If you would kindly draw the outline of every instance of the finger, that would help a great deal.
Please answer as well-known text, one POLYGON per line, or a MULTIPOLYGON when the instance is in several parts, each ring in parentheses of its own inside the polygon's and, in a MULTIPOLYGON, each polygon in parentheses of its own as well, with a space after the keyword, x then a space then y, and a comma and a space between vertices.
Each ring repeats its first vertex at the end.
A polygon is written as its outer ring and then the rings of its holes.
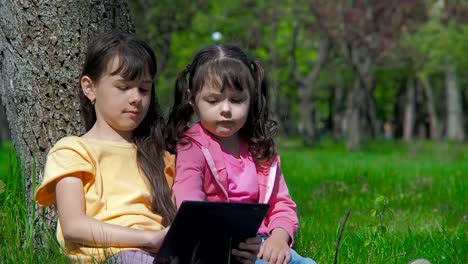
POLYGON ((270 255, 269 260, 269 262, 273 264, 277 264, 278 257, 276 252, 272 252, 270 255))
POLYGON ((264 244, 260 247, 260 249, 257 255, 257 258, 263 258, 265 249, 264 244))
POLYGON ((291 260, 291 254, 289 250, 286 254, 285 259, 284 258, 283 264, 288 264, 291 260))
POLYGON ((280 253, 280 254, 277 255, 276 264, 283 264, 285 256, 284 255, 280 253))
POLYGON ((256 259, 256 255, 251 252, 247 251, 237 250, 238 249, 234 249, 230 252, 232 252, 232 255, 249 260, 256 259))
POLYGON ((234 257, 238 260, 237 261, 243 264, 250 264, 251 262, 247 259, 240 257, 236 257, 238 256, 234 257))
POLYGON ((251 252, 255 254, 257 254, 259 252, 260 248, 260 244, 252 244, 241 242, 239 245, 239 249, 244 250, 250 251, 251 252))
POLYGON ((259 236, 255 236, 257 237, 254 237, 246 239, 246 241, 245 242, 249 244, 261 244, 262 240, 263 239, 259 236))
POLYGON ((271 249, 267 248, 266 247, 263 253, 262 259, 268 262, 272 262, 272 257, 271 259, 272 254, 271 249))

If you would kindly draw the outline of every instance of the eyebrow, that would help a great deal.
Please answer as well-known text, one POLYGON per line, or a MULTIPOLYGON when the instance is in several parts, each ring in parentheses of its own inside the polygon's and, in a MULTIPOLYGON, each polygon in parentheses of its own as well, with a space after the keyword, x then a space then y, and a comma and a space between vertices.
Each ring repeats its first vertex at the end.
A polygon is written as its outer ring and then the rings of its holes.
POLYGON ((153 83, 153 80, 128 80, 123 78, 120 78, 115 80, 117 82, 133 82, 146 83, 150 84, 153 83))

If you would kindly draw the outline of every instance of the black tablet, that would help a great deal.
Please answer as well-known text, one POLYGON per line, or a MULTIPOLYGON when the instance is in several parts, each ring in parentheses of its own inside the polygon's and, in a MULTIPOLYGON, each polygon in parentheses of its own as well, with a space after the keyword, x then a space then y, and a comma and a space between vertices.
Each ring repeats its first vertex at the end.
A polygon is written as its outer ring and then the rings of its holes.
POLYGON ((183 201, 155 259, 154 264, 173 263, 185 264, 194 263, 235 263, 234 258, 231 254, 231 249, 236 248, 240 242, 245 241, 247 238, 256 236, 259 228, 269 208, 269 204, 248 203, 211 202, 203 201, 183 201))

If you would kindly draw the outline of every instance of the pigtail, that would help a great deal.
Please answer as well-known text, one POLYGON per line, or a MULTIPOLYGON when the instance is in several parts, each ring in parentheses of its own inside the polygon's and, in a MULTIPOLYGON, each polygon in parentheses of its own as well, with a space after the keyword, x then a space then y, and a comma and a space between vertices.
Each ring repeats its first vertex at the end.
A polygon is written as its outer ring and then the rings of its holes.
POLYGON ((177 153, 177 144, 179 140, 183 138, 185 132, 188 128, 188 125, 194 112, 193 108, 191 104, 192 100, 191 96, 189 92, 189 84, 190 80, 188 78, 190 77, 191 65, 188 65, 184 70, 180 72, 178 76, 175 84, 174 99, 174 103, 168 119, 165 131, 166 148, 170 153, 175 154, 177 153))
POLYGON ((258 164, 268 166, 273 160, 277 154, 276 146, 273 137, 276 135, 278 123, 270 118, 270 113, 268 95, 268 85, 264 67, 259 60, 250 60, 250 63, 255 85, 252 96, 251 104, 249 112, 249 117, 247 121, 247 126, 244 126, 243 132, 251 135, 246 137, 249 141, 250 150, 254 158, 258 164))

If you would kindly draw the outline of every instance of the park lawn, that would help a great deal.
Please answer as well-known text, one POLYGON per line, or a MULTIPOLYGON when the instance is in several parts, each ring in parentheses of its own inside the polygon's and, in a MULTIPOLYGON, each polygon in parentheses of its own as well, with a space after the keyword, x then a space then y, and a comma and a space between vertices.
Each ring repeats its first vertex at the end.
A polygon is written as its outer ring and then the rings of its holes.
MULTIPOLYGON (((467 230, 468 214, 466 189, 468 182, 468 146, 446 143, 418 142, 407 144, 396 141, 371 142, 363 151, 350 153, 346 151, 344 145, 326 141, 311 149, 300 147, 296 140, 280 140, 281 165, 292 196, 297 203, 300 220, 300 229, 294 245, 298 252, 313 258, 319 263, 333 263, 335 258, 335 246, 345 214, 352 209, 341 241, 338 263, 407 263, 412 259, 424 257, 434 263, 467 263, 467 230)), ((66 263, 59 255, 57 245, 50 233, 40 236, 41 250, 36 250, 33 245, 44 230, 32 230, 25 208, 26 202, 20 185, 8 184, 20 177, 16 169, 5 169, 14 173, 7 180, 7 186, 13 186, 0 195, 0 258, 6 263, 66 263)), ((10 167, 5 153, 14 151, 11 146, 0 152, 0 170, 10 167)))
POLYGON ((342 222, 347 212, 352 209, 345 229, 339 253, 339 263, 404 263, 417 258, 425 258, 434 263, 468 263, 467 255, 468 191, 468 146, 447 143, 417 142, 408 145, 401 142, 373 142, 360 152, 348 153, 343 145, 326 142, 313 149, 295 147, 289 140, 281 144, 282 167, 292 196, 297 203, 301 223, 295 246, 298 251, 313 258, 319 263, 333 263, 335 256, 335 246, 342 222))

